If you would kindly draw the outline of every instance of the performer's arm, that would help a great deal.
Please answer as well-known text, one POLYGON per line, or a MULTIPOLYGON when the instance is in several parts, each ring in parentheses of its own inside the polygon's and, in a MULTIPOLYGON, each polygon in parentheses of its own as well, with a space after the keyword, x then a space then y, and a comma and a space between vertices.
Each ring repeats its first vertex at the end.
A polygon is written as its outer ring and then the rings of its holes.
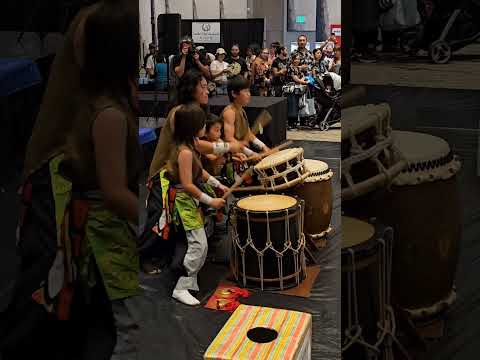
MULTIPOLYGON (((185 149, 179 152, 178 158, 179 170, 180 181, 185 191, 195 198, 201 202, 206 204, 214 208, 219 209, 225 205, 225 201, 220 198, 212 198, 208 195, 203 192, 193 183, 192 174, 193 155, 191 151, 187 149, 185 149)), ((203 178, 203 172, 202 175, 203 178)))

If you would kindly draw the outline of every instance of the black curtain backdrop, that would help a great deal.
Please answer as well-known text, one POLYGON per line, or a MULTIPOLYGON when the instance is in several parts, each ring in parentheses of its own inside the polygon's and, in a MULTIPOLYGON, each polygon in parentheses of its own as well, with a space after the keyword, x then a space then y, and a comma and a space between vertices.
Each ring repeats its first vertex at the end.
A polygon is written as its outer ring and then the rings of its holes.
POLYGON ((181 25, 182 36, 192 36, 192 22, 220 22, 221 42, 217 44, 202 44, 198 43, 195 45, 201 45, 205 47, 207 51, 215 54, 217 48, 222 47, 229 53, 230 49, 233 44, 239 44, 241 51, 241 56, 245 56, 245 50, 250 44, 255 43, 262 46, 264 39, 264 19, 233 19, 229 20, 225 19, 204 19, 200 20, 182 20, 182 27, 181 25))

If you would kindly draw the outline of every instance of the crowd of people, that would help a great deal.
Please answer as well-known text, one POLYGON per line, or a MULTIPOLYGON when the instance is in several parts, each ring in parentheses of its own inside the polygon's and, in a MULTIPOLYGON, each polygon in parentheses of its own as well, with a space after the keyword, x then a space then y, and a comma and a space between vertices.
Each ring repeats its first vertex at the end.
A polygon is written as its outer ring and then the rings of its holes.
MULTIPOLYGON (((249 81, 251 94, 255 96, 274 96, 278 97, 291 95, 289 101, 289 127, 293 128, 306 123, 306 118, 312 116, 312 111, 303 117, 300 111, 299 101, 306 91, 308 96, 312 97, 316 95, 307 91, 310 86, 317 85, 328 97, 338 93, 341 88, 341 51, 334 33, 319 47, 311 51, 307 49, 308 38, 304 35, 300 35, 297 40, 298 47, 289 55, 286 47, 277 42, 272 43, 269 49, 253 45, 245 49, 245 57, 242 57, 239 45, 235 44, 231 47, 229 55, 224 48, 218 48, 215 54, 210 53, 202 46, 196 46, 191 39, 186 38, 181 41, 178 54, 167 57, 151 43, 149 52, 144 59, 144 65, 142 70, 158 90, 167 90, 173 93, 178 82, 188 70, 195 69, 202 73, 207 80, 211 96, 220 95, 227 95, 228 81, 239 74, 249 81), (288 89, 295 89, 288 85, 296 85, 299 90, 293 93, 288 89)), ((318 121, 309 122, 313 127, 318 126, 318 121)), ((322 110, 317 109, 319 117, 322 110)))

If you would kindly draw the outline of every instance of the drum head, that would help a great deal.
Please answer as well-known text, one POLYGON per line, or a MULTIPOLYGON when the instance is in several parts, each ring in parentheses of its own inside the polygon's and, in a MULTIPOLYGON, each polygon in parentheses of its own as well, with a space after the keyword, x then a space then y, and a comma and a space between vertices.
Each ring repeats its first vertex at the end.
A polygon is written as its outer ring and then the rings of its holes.
POLYGON ((445 180, 451 177, 457 173, 461 166, 460 162, 454 156, 449 145, 444 139, 423 133, 402 131, 393 131, 394 144, 402 154, 407 162, 407 166, 404 170, 393 182, 396 185, 413 185, 425 182, 441 179, 445 180))
POLYGON ((309 159, 305 159, 305 168, 312 174, 304 182, 315 182, 328 179, 332 177, 333 173, 330 169, 327 163, 323 162, 324 161, 309 159))
POLYGON ((265 195, 259 195, 251 196, 242 199, 237 202, 237 206, 243 210, 259 212, 276 211, 288 209, 297 205, 298 201, 293 197, 288 196, 284 195, 267 194, 265 195))
POLYGON ((342 216, 342 244, 341 246, 342 250, 353 247, 366 242, 370 240, 374 236, 375 232, 375 228, 370 224, 366 222, 353 218, 345 216, 342 216))
POLYGON ((303 153, 303 148, 292 148, 290 149, 286 149, 273 154, 266 157, 259 162, 255 167, 256 170, 262 170, 270 168, 288 161, 297 157, 303 153))

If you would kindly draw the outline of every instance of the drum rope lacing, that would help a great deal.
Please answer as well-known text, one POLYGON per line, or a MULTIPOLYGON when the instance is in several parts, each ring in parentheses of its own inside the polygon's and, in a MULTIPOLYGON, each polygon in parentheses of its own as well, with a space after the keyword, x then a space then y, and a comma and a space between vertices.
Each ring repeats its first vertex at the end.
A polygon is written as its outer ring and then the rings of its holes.
POLYGON ((260 176, 260 180, 263 185, 267 187, 270 185, 274 191, 278 185, 275 180, 279 178, 283 178, 286 184, 289 182, 288 177, 291 173, 296 172, 298 177, 302 177, 305 170, 303 154, 302 153, 296 156, 297 164, 294 166, 291 165, 290 161, 294 159, 290 159, 286 161, 286 170, 282 172, 279 172, 277 166, 285 164, 285 163, 274 165, 269 169, 255 169, 260 176), (266 172, 266 170, 270 170, 273 171, 273 175, 269 176, 266 172))
POLYGON ((348 327, 345 331, 346 338, 342 347, 342 353, 356 343, 360 344, 368 350, 372 351, 371 358, 377 358, 381 353, 380 347, 384 342, 385 359, 393 359, 392 345, 394 341, 406 358, 410 358, 406 350, 396 337, 396 323, 393 308, 389 302, 391 291, 390 282, 392 267, 391 261, 393 253, 393 245, 391 240, 393 237, 390 229, 390 241, 386 241, 381 238, 377 240, 381 247, 381 255, 378 264, 378 272, 379 292, 378 296, 379 304, 379 320, 377 323, 377 341, 373 344, 366 342, 362 334, 362 327, 359 323, 358 314, 358 304, 356 278, 356 270, 355 253, 353 249, 348 249, 352 271, 347 277, 348 289, 348 327), (353 301, 354 323, 352 323, 352 290, 353 292, 353 301))
MULTIPOLYGON (((360 195, 358 192, 357 187, 350 172, 353 165, 365 160, 369 159, 374 162, 380 174, 383 174, 384 180, 389 185, 395 174, 391 174, 390 168, 386 168, 379 159, 379 156, 382 151, 385 154, 389 164, 393 166, 393 161, 390 161, 390 155, 386 149, 390 149, 395 159, 399 162, 404 159, 400 152, 394 144, 393 139, 390 137, 379 142, 367 150, 364 151, 359 145, 360 152, 355 154, 348 158, 342 160, 342 175, 345 179, 350 189, 356 196, 360 195)), ((356 139, 354 141, 356 144, 356 139)))
POLYGON ((289 212, 286 208, 285 228, 286 234, 286 242, 282 251, 275 249, 271 240, 270 224, 268 211, 266 211, 267 225, 267 241, 264 249, 260 250, 255 246, 250 224, 250 211, 246 209, 247 225, 248 234, 246 243, 242 246, 240 242, 240 238, 236 229, 233 229, 233 240, 236 246, 234 247, 235 257, 236 259, 236 247, 240 249, 242 259, 243 281, 243 285, 246 286, 246 273, 245 254, 247 247, 249 247, 254 250, 258 257, 261 288, 262 291, 264 288, 264 265, 263 259, 265 252, 269 249, 273 251, 277 258, 277 263, 281 290, 283 290, 283 263, 282 259, 284 254, 290 249, 294 255, 294 264, 297 284, 300 283, 299 275, 300 269, 300 260, 302 265, 302 268, 305 272, 306 266, 304 256, 305 238, 301 231, 303 227, 303 221, 302 210, 303 206, 301 202, 297 207, 300 207, 300 235, 297 248, 292 245, 290 235, 289 212))

